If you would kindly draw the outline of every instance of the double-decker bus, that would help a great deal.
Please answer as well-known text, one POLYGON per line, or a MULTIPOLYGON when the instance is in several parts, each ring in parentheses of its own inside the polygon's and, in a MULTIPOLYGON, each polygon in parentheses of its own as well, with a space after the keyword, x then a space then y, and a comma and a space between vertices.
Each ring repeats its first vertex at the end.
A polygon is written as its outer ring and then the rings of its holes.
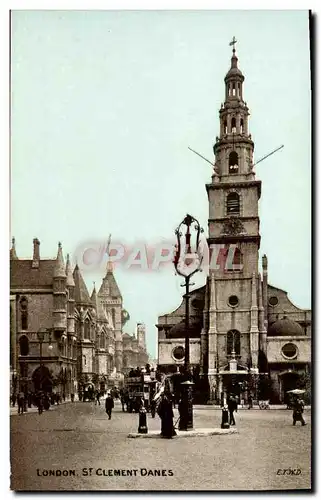
POLYGON ((128 375, 125 375, 124 382, 124 388, 125 400, 127 404, 127 411, 134 411, 138 412, 141 401, 142 400, 147 411, 150 411, 151 402, 156 392, 157 388, 156 374, 152 369, 148 374, 145 369, 140 370, 131 370, 128 375))

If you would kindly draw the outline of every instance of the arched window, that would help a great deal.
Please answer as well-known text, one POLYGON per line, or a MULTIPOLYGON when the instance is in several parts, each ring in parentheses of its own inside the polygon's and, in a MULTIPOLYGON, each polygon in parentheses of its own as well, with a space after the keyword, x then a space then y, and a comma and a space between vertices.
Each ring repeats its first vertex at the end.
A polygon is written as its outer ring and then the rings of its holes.
POLYGON ((238 154, 234 151, 232 151, 229 155, 229 173, 238 173, 238 154))
POLYGON ((238 97, 242 96, 241 95, 241 85, 239 82, 237 87, 238 89, 238 97))
POLYGON ((27 336, 23 335, 24 336, 20 337, 19 342, 20 350, 20 354, 23 356, 27 356, 29 353, 29 342, 27 336))
POLYGON ((236 120, 234 116, 231 121, 231 131, 232 133, 236 133, 236 120))
POLYGON ((100 337, 100 348, 104 349, 105 347, 105 334, 102 330, 100 337))
POLYGON ((227 355, 232 355, 232 353, 236 355, 240 355, 241 345, 240 338, 240 334, 241 333, 236 330, 231 330, 227 332, 227 355))
POLYGON ((231 85, 229 85, 228 88, 228 94, 230 97, 231 93, 231 85))
POLYGON ((116 321, 116 313, 115 308, 112 308, 112 320, 114 328, 115 328, 116 324, 115 325, 116 321))
POLYGON ((229 193, 227 197, 227 214, 230 215, 238 215, 240 212, 240 202, 238 193, 234 192, 230 193, 229 193))
POLYGON ((240 133, 243 134, 244 124, 243 119, 241 119, 240 122, 240 133))
POLYGON ((20 301, 21 321, 21 329, 23 330, 27 330, 28 328, 28 301, 26 297, 22 297, 20 301))
POLYGON ((232 95, 235 96, 236 94, 235 83, 233 83, 232 86, 232 95))
POLYGON ((227 122, 225 119, 224 124, 224 134, 227 134, 227 122))
POLYGON ((85 320, 84 331, 84 338, 86 339, 90 339, 90 322, 88 318, 85 320))

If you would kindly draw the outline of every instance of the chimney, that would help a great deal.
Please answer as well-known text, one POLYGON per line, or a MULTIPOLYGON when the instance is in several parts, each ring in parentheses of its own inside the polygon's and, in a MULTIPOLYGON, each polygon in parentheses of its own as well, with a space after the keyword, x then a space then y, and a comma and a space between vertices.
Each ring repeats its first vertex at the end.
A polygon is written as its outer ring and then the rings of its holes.
POLYGON ((40 241, 36 238, 34 239, 33 240, 33 255, 32 268, 39 268, 40 256, 40 241))

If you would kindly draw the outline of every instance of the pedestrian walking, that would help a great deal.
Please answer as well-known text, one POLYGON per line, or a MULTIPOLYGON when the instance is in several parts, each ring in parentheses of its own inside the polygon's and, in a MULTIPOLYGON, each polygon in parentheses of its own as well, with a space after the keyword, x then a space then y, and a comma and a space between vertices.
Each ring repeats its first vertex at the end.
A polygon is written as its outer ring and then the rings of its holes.
POLYGON ((74 397, 75 397, 74 393, 71 393, 71 400, 72 404, 74 401, 74 397))
POLYGON ((236 398, 232 395, 230 395, 228 399, 227 406, 228 406, 229 414, 229 424, 232 425, 236 425, 234 415, 234 411, 237 411, 237 403, 236 398))
POLYGON ((18 414, 19 414, 24 412, 24 394, 23 392, 19 392, 17 400, 18 406, 18 414))
POLYGON ((98 405, 96 404, 100 405, 100 393, 98 390, 96 393, 96 399, 95 404, 98 405))
POLYGON ((107 396, 105 403, 105 406, 106 412, 110 421, 111 418, 112 410, 114 407, 114 402, 112 397, 110 393, 107 396))
POLYGON ((16 393, 13 393, 11 399, 13 408, 15 405, 17 397, 16 393))
POLYGON ((293 425, 295 426, 297 421, 301 422, 302 427, 303 426, 306 425, 306 424, 303 418, 304 406, 304 402, 302 399, 296 398, 295 399, 293 405, 293 425))
POLYGON ((44 405, 44 395, 41 393, 39 393, 38 396, 37 407, 38 405, 38 413, 39 415, 43 413, 44 405))
POLYGON ((124 393, 123 395, 122 393, 121 398, 122 411, 125 412, 125 405, 126 399, 124 393))
POLYGON ((252 409, 253 407, 253 402, 252 397, 250 394, 248 397, 248 409, 252 409))

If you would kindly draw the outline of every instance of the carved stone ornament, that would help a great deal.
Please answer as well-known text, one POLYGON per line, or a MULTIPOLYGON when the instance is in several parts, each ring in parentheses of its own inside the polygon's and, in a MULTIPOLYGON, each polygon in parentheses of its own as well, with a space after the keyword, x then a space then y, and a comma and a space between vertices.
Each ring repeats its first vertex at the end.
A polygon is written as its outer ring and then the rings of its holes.
POLYGON ((245 231, 243 230, 245 230, 243 225, 239 219, 235 218, 232 218, 227 221, 225 221, 223 226, 222 233, 223 234, 233 235, 238 234, 245 231))

